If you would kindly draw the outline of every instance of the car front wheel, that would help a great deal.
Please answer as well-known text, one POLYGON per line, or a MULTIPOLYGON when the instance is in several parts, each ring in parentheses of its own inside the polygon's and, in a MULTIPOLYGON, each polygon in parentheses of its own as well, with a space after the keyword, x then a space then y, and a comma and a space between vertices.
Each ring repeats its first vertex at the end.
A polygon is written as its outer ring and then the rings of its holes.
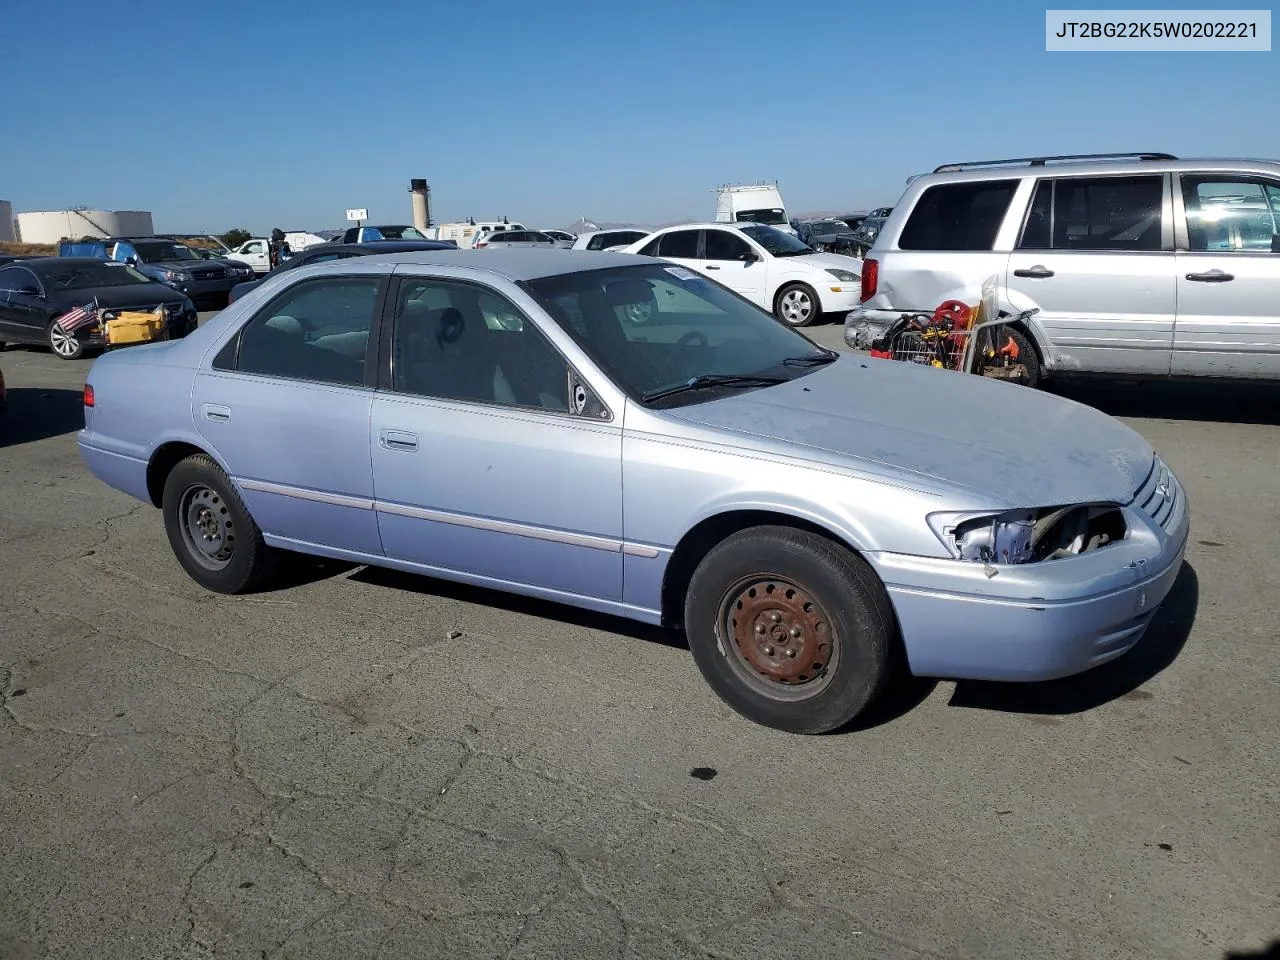
POLYGON ((780 290, 775 298, 774 313, 780 319, 793 326, 808 326, 820 316, 820 306, 816 293, 805 284, 796 283, 787 285, 780 290))
POLYGON ((51 323, 48 329, 47 337, 50 348, 59 358, 66 360, 74 360, 79 359, 84 355, 85 349, 83 343, 72 333, 68 333, 55 323, 51 323))
POLYGON ((874 572, 854 553, 816 534, 784 527, 757 527, 734 534, 712 549, 695 570, 685 601, 684 627, 694 659, 708 684, 734 710, 756 723, 794 733, 821 734, 847 725, 875 702, 892 681, 896 627, 888 597, 874 572))
POLYGON ((245 593, 263 582, 275 567, 275 552, 264 543, 261 532, 226 475, 211 457, 197 453, 178 463, 167 477, 163 492, 162 509, 167 536, 177 559, 191 578, 208 590, 226 594, 245 593))

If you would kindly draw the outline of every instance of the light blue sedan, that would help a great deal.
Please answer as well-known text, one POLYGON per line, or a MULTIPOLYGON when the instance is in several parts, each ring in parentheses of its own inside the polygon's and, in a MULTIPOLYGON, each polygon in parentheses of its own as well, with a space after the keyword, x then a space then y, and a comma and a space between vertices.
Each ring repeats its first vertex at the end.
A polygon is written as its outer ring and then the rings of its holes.
POLYGON ((160 509, 171 546, 188 575, 209 590, 232 594, 260 587, 288 551, 379 565, 534 596, 684 630, 707 683, 733 708, 758 723, 805 734, 843 727, 891 687, 897 669, 934 677, 1035 681, 1077 673, 1119 656, 1138 643, 1179 572, 1189 529, 1188 503, 1179 482, 1138 433, 1089 407, 998 381, 828 351, 726 288, 665 260, 602 252, 493 250, 379 255, 302 267, 270 279, 184 339, 109 353, 95 361, 86 383, 81 455, 100 480, 160 509))

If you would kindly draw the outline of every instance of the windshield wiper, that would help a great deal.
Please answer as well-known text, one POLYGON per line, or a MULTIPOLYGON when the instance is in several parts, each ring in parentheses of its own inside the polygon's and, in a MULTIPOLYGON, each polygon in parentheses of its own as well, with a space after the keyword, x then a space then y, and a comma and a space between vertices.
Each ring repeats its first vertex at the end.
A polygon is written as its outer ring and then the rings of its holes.
POLYGON ((745 387, 774 385, 790 381, 788 377, 761 375, 706 374, 695 377, 680 385, 646 394, 642 398, 646 403, 685 392, 689 392, 710 387, 725 386, 740 386, 745 387))
POLYGON ((832 350, 825 350, 824 352, 814 355, 787 358, 780 362, 784 365, 805 367, 823 365, 835 361, 839 356, 839 352, 832 350))

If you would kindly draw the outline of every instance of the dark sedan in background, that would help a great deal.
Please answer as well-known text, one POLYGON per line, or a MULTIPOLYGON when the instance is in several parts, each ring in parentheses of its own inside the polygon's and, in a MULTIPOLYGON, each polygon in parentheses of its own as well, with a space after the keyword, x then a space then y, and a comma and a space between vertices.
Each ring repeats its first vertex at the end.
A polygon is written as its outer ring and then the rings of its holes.
POLYGON ((50 257, 31 259, 0 266, 0 343, 44 344, 62 359, 73 360, 82 357, 86 351, 106 345, 96 323, 67 335, 53 321, 76 308, 95 304, 109 316, 116 310, 152 311, 163 304, 167 320, 167 335, 172 338, 184 337, 198 326, 197 310, 189 297, 167 285, 153 280, 127 264, 94 258, 50 257))
POLYGON ((312 264, 338 259, 382 253, 398 253, 433 250, 457 250, 455 243, 443 241, 384 240, 359 243, 325 243, 306 248, 298 252, 260 279, 240 283, 231 289, 229 302, 234 302, 279 273, 312 264))
POLYGON ((804 221, 797 221, 793 224, 801 241, 818 252, 830 252, 852 255, 855 243, 854 233, 842 220, 831 218, 804 221))

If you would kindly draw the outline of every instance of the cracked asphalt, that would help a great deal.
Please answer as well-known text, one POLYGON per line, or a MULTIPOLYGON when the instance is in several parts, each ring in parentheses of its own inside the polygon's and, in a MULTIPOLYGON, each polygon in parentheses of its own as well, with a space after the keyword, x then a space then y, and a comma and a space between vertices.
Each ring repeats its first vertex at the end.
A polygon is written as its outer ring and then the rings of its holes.
MULTIPOLYGON (((921 682, 908 685, 888 709, 855 731, 812 739, 754 727, 714 699, 677 637, 615 620, 425 579, 335 564, 298 563, 278 590, 241 599, 208 595, 189 581, 171 555, 156 511, 105 488, 85 472, 73 445, 86 362, 65 363, 37 350, 7 349, 0 359, 12 395, 0 434, 0 959, 191 960, 206 958, 853 958, 1221 958, 1229 951, 1260 951, 1280 936, 1280 656, 1274 519, 1280 511, 1280 393, 1259 388, 1084 387, 1071 394, 1126 418, 1156 444, 1191 493, 1194 531, 1186 568, 1144 643, 1126 658, 1082 678, 1031 687, 921 682)), ((837 346, 837 326, 814 334, 837 346)))

